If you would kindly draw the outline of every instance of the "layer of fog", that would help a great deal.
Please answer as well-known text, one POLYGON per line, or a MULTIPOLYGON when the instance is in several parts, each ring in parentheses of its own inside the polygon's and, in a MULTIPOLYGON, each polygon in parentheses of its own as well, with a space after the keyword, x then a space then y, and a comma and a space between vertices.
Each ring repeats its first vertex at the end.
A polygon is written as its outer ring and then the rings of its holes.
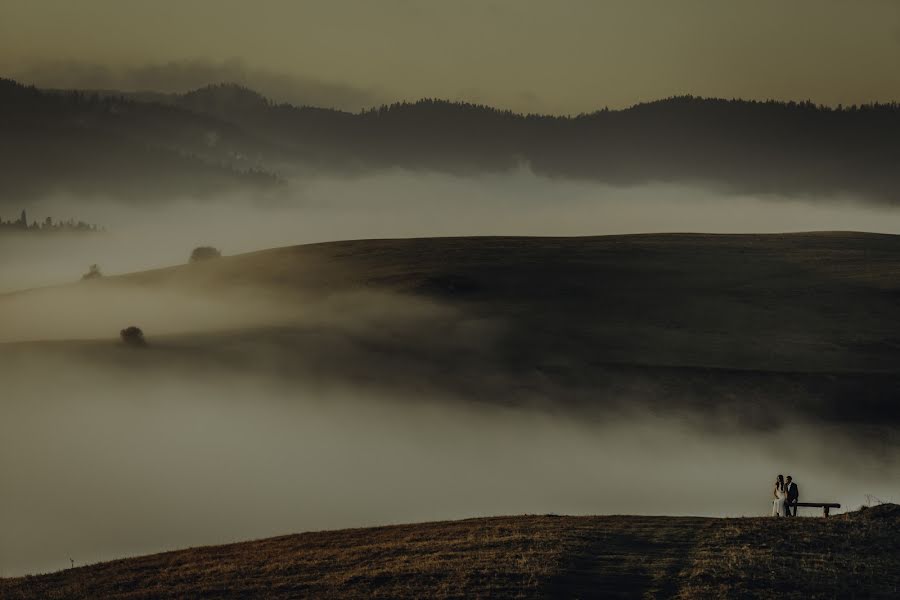
POLYGON ((206 291, 116 282, 112 285, 88 285, 46 288, 0 297, 0 343, 59 340, 113 340, 120 328, 136 323, 153 336, 185 335, 264 328, 301 328, 362 336, 371 329, 382 331, 391 326, 418 327, 427 322, 432 327, 452 319, 456 325, 468 323, 466 317, 455 308, 418 298, 368 291, 350 291, 321 297, 317 295, 291 293, 279 294, 276 289, 244 286, 222 286, 206 291))
POLYGON ((243 297, 238 293, 199 295, 174 291, 151 291, 130 287, 100 293, 94 288, 81 287, 67 290, 37 290, 28 294, 16 295, 0 300, 0 343, 45 340, 64 340, 110 338, 121 328, 136 322, 156 335, 162 335, 237 328, 271 326, 291 323, 298 315, 298 311, 287 311, 282 303, 270 302, 264 297, 243 297))
POLYGON ((39 61, 28 64, 17 64, 11 70, 11 77, 23 83, 44 88, 59 89, 113 90, 125 92, 185 93, 213 83, 236 83, 247 87, 278 103, 285 102, 300 106, 315 106, 354 111, 370 108, 387 101, 383 93, 350 85, 325 81, 316 78, 291 75, 250 67, 237 57, 226 61, 196 60, 172 61, 161 63, 116 67, 80 61, 39 61))
MULTIPOLYGON (((854 509, 871 493, 885 500, 900 500, 900 471, 893 452, 861 451, 838 432, 785 418, 779 431, 744 433, 693 429, 688 420, 639 414, 589 421, 541 412, 472 405, 423 379, 418 395, 399 398, 373 388, 262 376, 251 369, 195 369, 190 348, 158 353, 153 345, 146 356, 164 356, 163 367, 141 364, 144 354, 111 345, 1 347, 0 481, 5 482, 0 523, 0 576, 48 570, 127 555, 318 529, 498 514, 541 513, 618 513, 760 515, 769 512, 770 482, 777 471, 796 476, 805 499, 834 500, 854 509), (79 352, 94 358, 71 359, 79 352)), ((185 262, 193 246, 211 243, 228 255, 268 247, 339 239, 447 235, 579 235, 665 231, 746 232, 839 229, 892 232, 900 221, 891 209, 847 202, 727 196, 703 189, 660 185, 626 188, 548 179, 526 172, 474 178, 396 172, 350 178, 314 177, 294 182, 281 197, 230 196, 211 201, 167 199, 143 208, 93 199, 51 198, 27 207, 32 218, 71 217, 108 226, 110 233, 96 236, 0 235, 0 291, 75 281, 94 262, 109 275, 185 262)), ((488 339, 483 323, 450 337, 435 328, 447 318, 439 306, 354 301, 347 311, 338 303, 288 305, 258 293, 196 296, 183 289, 122 289, 98 303, 96 282, 73 289, 4 297, 0 317, 0 341, 110 337, 135 317, 154 334, 287 324, 349 330, 350 344, 370 327, 382 337, 399 312, 408 326, 471 350, 488 339)))
POLYGON ((76 280, 95 262, 109 275, 185 262, 193 247, 209 243, 230 254, 277 246, 345 239, 471 235, 588 235, 655 232, 778 232, 828 230, 854 230, 892 233, 900 229, 900 210, 845 199, 760 197, 725 194, 706 188, 659 184, 620 188, 601 184, 540 177, 524 169, 514 173, 469 177, 395 171, 355 177, 311 176, 296 180, 275 196, 234 194, 211 200, 161 198, 158 202, 137 207, 108 200, 53 197, 26 206, 31 219, 72 217, 108 227, 107 235, 0 236, 0 292, 76 280))
POLYGON ((771 511, 770 486, 776 472, 794 475, 806 500, 838 501, 851 510, 866 502, 866 494, 900 501, 900 464, 877 462, 829 430, 787 422, 782 430, 765 433, 700 433, 682 422, 641 415, 595 423, 504 408, 475 407, 430 394, 404 399, 380 397, 366 389, 281 385, 277 380, 218 371, 185 376, 155 370, 100 368, 94 363, 66 362, 37 353, 23 352, 0 364, 4 417, 0 422, 0 478, 4 483, 0 528, 0 576, 66 568, 70 557, 79 565, 123 556, 313 530, 503 514, 544 513, 581 514, 766 515, 771 511))

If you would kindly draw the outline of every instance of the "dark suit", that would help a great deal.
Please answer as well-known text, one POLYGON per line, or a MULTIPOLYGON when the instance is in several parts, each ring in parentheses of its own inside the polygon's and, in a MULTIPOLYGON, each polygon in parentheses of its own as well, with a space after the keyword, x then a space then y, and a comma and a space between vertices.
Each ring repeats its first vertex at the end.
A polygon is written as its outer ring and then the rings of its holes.
POLYGON ((799 489, 796 483, 792 481, 787 487, 786 508, 786 516, 796 516, 797 507, 796 504, 799 499, 799 489))

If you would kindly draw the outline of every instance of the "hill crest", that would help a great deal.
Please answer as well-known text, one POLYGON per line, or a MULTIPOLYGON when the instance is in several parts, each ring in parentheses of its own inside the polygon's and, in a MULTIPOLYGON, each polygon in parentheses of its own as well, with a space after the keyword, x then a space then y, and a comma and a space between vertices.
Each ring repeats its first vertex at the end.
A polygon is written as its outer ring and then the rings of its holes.
POLYGON ((722 597, 768 598, 776 591, 787 598, 859 595, 889 598, 900 589, 897 539, 900 535, 900 506, 887 505, 825 519, 714 518, 615 516, 580 517, 556 516, 497 517, 290 535, 249 542, 188 549, 79 567, 44 575, 0 580, 0 590, 7 599, 63 596, 74 599, 104 597, 110 599, 201 597, 234 598, 264 595, 269 598, 317 597, 328 598, 446 598, 469 597, 515 598, 628 596, 693 598, 722 597))

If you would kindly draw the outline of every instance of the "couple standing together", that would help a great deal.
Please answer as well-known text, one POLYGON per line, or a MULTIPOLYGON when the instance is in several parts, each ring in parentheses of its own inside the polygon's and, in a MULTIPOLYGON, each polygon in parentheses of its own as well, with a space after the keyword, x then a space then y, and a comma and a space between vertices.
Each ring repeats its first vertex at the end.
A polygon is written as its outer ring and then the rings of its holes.
POLYGON ((791 476, 783 477, 780 473, 777 477, 774 488, 773 515, 777 517, 784 516, 796 516, 797 504, 799 497, 799 489, 796 483, 794 483, 791 476), (792 515, 791 508, 794 510, 792 515))

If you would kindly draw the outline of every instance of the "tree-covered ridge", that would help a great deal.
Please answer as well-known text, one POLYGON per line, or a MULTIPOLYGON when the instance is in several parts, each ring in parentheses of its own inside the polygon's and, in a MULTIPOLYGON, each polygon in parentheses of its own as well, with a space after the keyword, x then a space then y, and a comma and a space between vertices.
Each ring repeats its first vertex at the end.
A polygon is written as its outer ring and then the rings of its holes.
POLYGON ((235 125, 162 104, 142 102, 118 95, 72 91, 45 91, 0 79, 0 160, 4 165, 5 176, 0 184, 0 197, 15 198, 60 191, 99 195, 132 196, 158 196, 172 193, 205 194, 231 189, 237 186, 271 186, 280 182, 276 176, 262 168, 253 153, 258 145, 235 125))
POLYGON ((592 179, 617 184, 631 184, 655 181, 704 181, 740 191, 813 194, 843 192, 865 194, 881 200, 892 200, 898 183, 899 152, 894 141, 900 133, 900 104, 888 103, 831 107, 806 102, 753 101, 677 96, 618 110, 604 109, 576 116, 528 115, 472 103, 430 99, 381 106, 356 114, 314 107, 300 107, 264 101, 254 93, 232 85, 206 87, 203 96, 247 97, 241 103, 211 102, 206 109, 194 100, 190 109, 214 111, 216 116, 239 124, 300 153, 314 163, 330 165, 364 165, 372 168, 393 167, 472 172, 505 170, 525 164, 542 175, 592 179))
POLYGON ((359 113, 274 102, 247 88, 232 84, 211 85, 185 94, 132 94, 40 91, 6 80, 0 82, 0 157, 18 167, 9 171, 15 175, 1 185, 46 189, 50 183, 62 188, 105 193, 119 191, 211 193, 239 185, 267 186, 311 168, 329 170, 399 168, 471 173, 504 171, 526 165, 540 175, 589 179, 619 185, 659 182, 705 183, 740 192, 813 195, 847 193, 892 202, 900 185, 900 105, 893 103, 830 107, 804 102, 750 101, 678 96, 619 110, 604 109, 576 116, 528 115, 472 103, 430 99, 379 106, 359 113))

